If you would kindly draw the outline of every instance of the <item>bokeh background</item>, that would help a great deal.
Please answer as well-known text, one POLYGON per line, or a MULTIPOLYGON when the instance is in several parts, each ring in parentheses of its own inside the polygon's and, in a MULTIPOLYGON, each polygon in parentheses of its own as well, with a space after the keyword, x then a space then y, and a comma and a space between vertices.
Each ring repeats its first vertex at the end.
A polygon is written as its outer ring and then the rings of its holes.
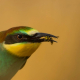
POLYGON ((22 26, 29 26, 34 28, 40 31, 40 32, 44 32, 56 35, 56 36, 60 36, 59 39, 54 39, 58 41, 59 42, 52 45, 49 43, 42 43, 42 44, 32 56, 28 59, 26 64, 23 69, 18 71, 18 73, 11 79, 14 80, 80 80, 80 0, 0 0, 0 31, 8 29, 12 27, 24 25, 22 26))

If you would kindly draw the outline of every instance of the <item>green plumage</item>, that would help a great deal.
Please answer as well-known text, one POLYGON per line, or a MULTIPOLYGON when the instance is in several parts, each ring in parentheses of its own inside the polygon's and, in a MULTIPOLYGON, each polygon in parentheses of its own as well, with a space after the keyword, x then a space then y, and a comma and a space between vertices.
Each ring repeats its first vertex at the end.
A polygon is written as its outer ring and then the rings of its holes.
MULTIPOLYGON (((8 35, 12 35, 12 36, 16 34, 23 34, 28 35, 28 33, 26 32, 32 31, 32 33, 34 29, 29 27, 23 26, 17 26, 19 27, 14 27, 7 30, 3 31, 0 32, 0 80, 11 80, 11 79, 18 71, 18 70, 22 68, 26 62, 26 60, 27 60, 29 56, 21 57, 13 55, 12 53, 7 50, 5 49, 7 48, 4 48, 3 44, 5 44, 5 39, 8 35)), ((14 38, 10 37, 12 38, 7 39, 8 42, 8 39, 10 43, 10 40, 14 40, 14 38)), ((27 41, 25 42, 17 42, 20 43, 27 43, 27 41)), ((18 40, 17 37, 17 35, 15 41, 18 40)), ((6 44, 9 45, 11 44, 6 44)), ((15 42, 14 44, 16 44, 15 42)))
POLYGON ((57 36, 56 36, 49 34, 45 33, 41 33, 34 29, 29 27, 24 26, 20 26, 18 27, 14 27, 7 30, 3 31, 0 32, 0 80, 11 80, 14 75, 18 72, 18 70, 22 68, 26 62, 29 56, 31 56, 32 53, 40 46, 41 42, 49 42, 53 43, 54 42, 58 42, 54 40, 53 41, 52 37, 57 38, 59 37, 57 36), (19 43, 21 44, 18 44, 19 43))
POLYGON ((1 43, 0 46, 0 80, 11 80, 11 79, 15 74, 25 63, 28 57, 24 58, 22 58, 15 56, 11 54, 7 51, 6 51, 2 45, 1 43))
POLYGON ((9 29, 7 35, 10 34, 8 35, 12 34, 17 33, 22 33, 27 34, 26 31, 29 31, 34 28, 26 27, 16 27, 16 29, 13 28, 9 29))

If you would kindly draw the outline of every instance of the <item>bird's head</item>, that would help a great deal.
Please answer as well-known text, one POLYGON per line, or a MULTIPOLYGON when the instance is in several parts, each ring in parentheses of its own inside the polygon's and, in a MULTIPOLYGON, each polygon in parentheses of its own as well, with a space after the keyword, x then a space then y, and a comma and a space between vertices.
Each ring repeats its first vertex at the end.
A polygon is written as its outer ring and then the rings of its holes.
POLYGON ((18 26, 20 27, 14 27, 9 29, 5 31, 0 32, 0 43, 3 43, 3 47, 12 54, 17 56, 22 57, 30 56, 39 46, 41 42, 49 41, 48 42, 50 41, 52 43, 57 41, 55 41, 51 38, 53 37, 57 38, 57 36, 52 35, 45 33, 41 33, 37 31, 37 30, 30 27, 22 26, 18 26))

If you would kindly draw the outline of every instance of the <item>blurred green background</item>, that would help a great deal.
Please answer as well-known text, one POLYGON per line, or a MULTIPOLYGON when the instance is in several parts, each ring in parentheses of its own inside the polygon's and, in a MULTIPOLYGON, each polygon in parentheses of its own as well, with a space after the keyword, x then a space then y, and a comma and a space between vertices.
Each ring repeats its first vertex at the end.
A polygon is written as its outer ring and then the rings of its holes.
POLYGON ((58 43, 54 43, 52 46, 50 43, 42 43, 42 44, 32 56, 28 59, 27 63, 23 69, 19 71, 18 72, 13 78, 12 80, 80 80, 80 0, 0 0, 0 31, 8 29, 12 27, 24 25, 22 26, 29 26, 34 28, 40 31, 41 32, 49 33, 58 36, 60 36, 59 39, 54 39, 58 41, 58 43))

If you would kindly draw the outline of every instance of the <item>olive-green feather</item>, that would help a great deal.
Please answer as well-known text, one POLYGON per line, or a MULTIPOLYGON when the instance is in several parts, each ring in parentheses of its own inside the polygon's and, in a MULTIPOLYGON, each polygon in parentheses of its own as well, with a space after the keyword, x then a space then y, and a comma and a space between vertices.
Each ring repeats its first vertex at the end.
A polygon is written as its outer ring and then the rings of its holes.
MULTIPOLYGON (((17 26, 19 27, 14 27, 7 30, 3 31, 0 32, 0 80, 11 80, 11 79, 18 71, 19 70, 24 66, 29 56, 22 57, 21 55, 21 57, 17 56, 16 56, 17 54, 16 52, 16 55, 13 54, 11 53, 13 52, 8 51, 10 50, 3 46, 6 45, 5 42, 5 38, 9 35, 13 35, 12 36, 17 33, 27 34, 26 35, 29 33, 26 33, 31 31, 34 32, 33 28, 28 27, 24 26, 17 26)), ((32 51, 34 51, 34 49, 37 49, 37 46, 40 46, 38 44, 36 47, 36 45, 33 45, 32 48, 32 49, 31 54, 29 50, 30 56, 32 53, 32 51), (33 49, 33 46, 35 48, 33 49)), ((10 45, 11 44, 7 44, 9 47, 10 45)), ((30 48, 27 46, 29 49, 30 51, 31 47, 30 48)), ((26 44, 24 45, 27 45, 27 41, 26 44)), ((13 48, 9 48, 12 49, 13 51, 13 48)), ((22 53, 23 54, 21 51, 20 55, 22 53)), ((16 43, 15 44, 17 47, 16 43)), ((25 52, 26 54, 26 51, 25 52)))
POLYGON ((22 67, 25 63, 28 57, 22 58, 12 55, 2 47, 2 44, 0 44, 0 80, 11 80, 11 79, 20 68, 22 68, 22 67))
POLYGON ((23 26, 16 26, 18 27, 13 27, 7 30, 3 31, 0 32, 0 43, 2 43, 7 35, 16 33, 25 32, 27 29, 27 31, 32 29, 34 28, 23 26))

